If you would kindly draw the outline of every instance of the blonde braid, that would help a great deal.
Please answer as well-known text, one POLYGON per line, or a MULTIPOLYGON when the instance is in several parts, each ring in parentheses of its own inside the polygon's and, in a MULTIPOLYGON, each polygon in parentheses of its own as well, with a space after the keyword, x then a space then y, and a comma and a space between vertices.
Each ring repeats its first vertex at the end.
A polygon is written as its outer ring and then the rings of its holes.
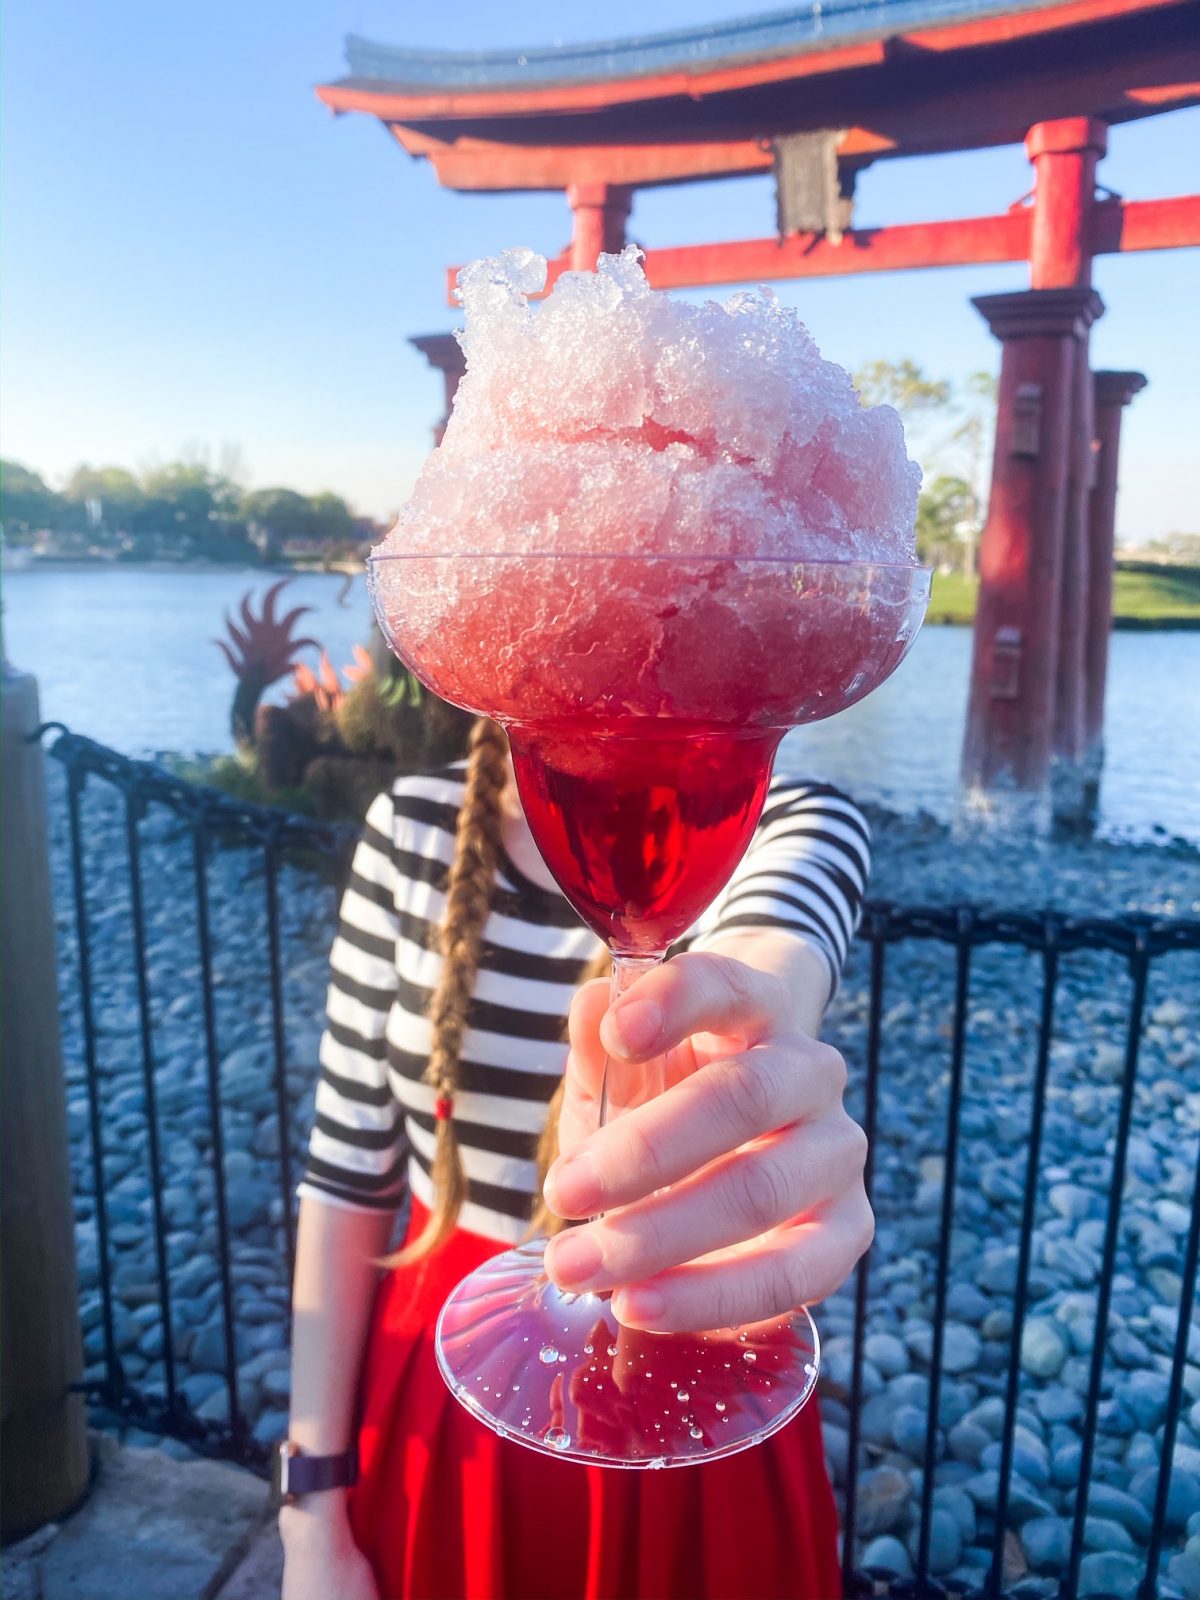
POLYGON ((464 797, 457 821, 455 851, 447 885, 445 911, 434 942, 442 958, 441 973, 428 1005, 433 1037, 430 1057, 423 1078, 435 1091, 436 1147, 432 1170, 434 1202, 429 1220, 418 1238, 387 1260, 389 1266, 405 1266, 428 1255, 445 1241, 453 1231, 467 1193, 467 1183, 452 1116, 461 1048, 491 903, 500 846, 501 796, 507 780, 507 741, 501 728, 489 719, 479 717, 471 731, 464 797))

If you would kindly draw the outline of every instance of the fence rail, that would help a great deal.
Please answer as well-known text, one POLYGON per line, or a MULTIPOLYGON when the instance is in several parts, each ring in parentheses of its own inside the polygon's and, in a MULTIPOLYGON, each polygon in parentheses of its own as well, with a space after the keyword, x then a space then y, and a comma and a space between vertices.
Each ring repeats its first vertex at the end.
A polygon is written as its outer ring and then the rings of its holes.
MULTIPOLYGON (((342 878, 358 830, 235 800, 50 724, 39 733, 56 735, 47 752, 64 769, 79 1012, 103 1335, 103 1363, 89 1374, 85 1393, 97 1411, 264 1471, 269 1445, 253 1435, 238 1399, 239 1334, 227 1186, 209 870, 216 853, 227 848, 254 851, 262 872, 247 875, 246 894, 261 892, 266 941, 271 1075, 278 1132, 278 1238, 290 1282, 293 1254, 292 1092, 289 1088, 280 914, 280 868, 300 853, 342 878), (163 1117, 156 1100, 155 1009, 147 951, 142 824, 151 806, 165 809, 190 855, 207 1112, 210 1137, 227 1407, 225 1417, 200 1416, 180 1386, 175 1358, 170 1230, 163 1206, 163 1117), (153 1234, 155 1291, 162 1335, 162 1384, 139 1384, 126 1374, 115 1334, 112 1230, 108 1218, 105 1086, 98 1062, 94 946, 83 794, 91 779, 104 784, 120 806, 128 868, 128 901, 153 1234)), ((913 1569, 909 1576, 859 1566, 866 1336, 870 1328, 872 1256, 861 1261, 852 1284, 853 1332, 849 1383, 845 1394, 849 1439, 843 1522, 847 1594, 893 1594, 911 1600, 960 1592, 931 1573, 935 1481, 940 1449, 947 1302, 954 1280, 954 1230, 974 965, 985 948, 1017 949, 1035 957, 1041 978, 1029 1082, 1029 1118, 1022 1169, 1011 1329, 1002 1383, 1003 1415, 990 1570, 977 1592, 995 1600, 1005 1597, 1004 1532, 1014 1525, 1013 1485, 1018 1443, 1022 1334, 1031 1301, 1033 1253, 1059 992, 1068 958, 1091 951, 1118 958, 1130 981, 1096 1297, 1096 1313, 1080 1433, 1079 1482, 1066 1561, 1054 1575, 1063 1600, 1079 1595, 1104 1383, 1106 1337, 1121 1240, 1122 1204, 1150 974, 1175 953, 1200 951, 1200 921, 1131 915, 1114 918, 871 903, 859 932, 869 968, 859 1110, 873 1152, 880 1139, 886 985, 890 958, 899 945, 946 947, 952 968, 946 979, 952 996, 937 1238, 932 1257, 932 1343, 913 1569)), ((1200 1237, 1200 1157, 1180 1265, 1182 1287, 1171 1350, 1168 1403, 1138 1600, 1159 1596, 1177 1422, 1183 1405, 1200 1237)))

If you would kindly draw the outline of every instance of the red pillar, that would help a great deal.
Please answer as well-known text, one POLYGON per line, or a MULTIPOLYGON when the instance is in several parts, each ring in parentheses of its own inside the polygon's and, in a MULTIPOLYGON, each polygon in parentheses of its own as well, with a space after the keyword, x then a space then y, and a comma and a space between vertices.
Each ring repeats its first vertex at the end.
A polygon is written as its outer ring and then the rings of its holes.
POLYGON ((962 770, 964 816, 986 816, 1013 826, 1045 831, 1051 821, 1050 784, 1058 694, 1057 685, 1065 516, 1070 469, 1075 372, 1079 346, 1102 304, 1089 288, 1062 287, 980 297, 973 302, 1003 345, 991 498, 980 550, 980 593, 975 626, 973 667, 962 770))
POLYGON ((632 192, 629 188, 597 182, 571 184, 566 193, 573 215, 573 231, 570 249, 571 269, 577 271, 594 271, 600 253, 618 253, 626 244, 626 225, 632 203, 632 192))
POLYGON ((1145 375, 1134 371, 1099 371, 1094 374, 1094 466, 1093 485, 1089 499, 1089 572, 1086 639, 1086 690, 1084 712, 1085 811, 1090 823, 1096 821, 1103 757, 1103 722, 1108 655, 1112 616, 1113 572, 1120 435, 1123 410, 1146 384, 1145 375))
POLYGON ((1031 128, 1026 139, 1026 150, 1035 172, 1030 249, 1031 288, 1087 287, 1091 285, 1090 211, 1094 201, 1096 164, 1106 151, 1107 126, 1099 120, 1079 117, 1038 124, 1031 128))
POLYGON ((435 447, 440 444, 448 422, 459 382, 465 370, 465 356, 457 339, 451 332, 431 335, 412 337, 408 341, 425 356, 430 365, 441 372, 443 378, 445 411, 433 429, 435 447))
MULTIPOLYGON (((1067 490, 1063 511, 1062 561, 1052 756, 1052 811, 1058 824, 1077 828, 1085 823, 1085 705, 1087 690, 1088 515, 1093 465, 1092 389, 1087 329, 1075 345, 1071 400, 1067 490)), ((1026 138, 1026 148, 1035 173, 1031 235, 1031 285, 1033 289, 1089 288, 1092 280, 1091 223, 1097 164, 1106 151, 1107 125, 1090 118, 1071 118, 1035 125, 1026 138)))

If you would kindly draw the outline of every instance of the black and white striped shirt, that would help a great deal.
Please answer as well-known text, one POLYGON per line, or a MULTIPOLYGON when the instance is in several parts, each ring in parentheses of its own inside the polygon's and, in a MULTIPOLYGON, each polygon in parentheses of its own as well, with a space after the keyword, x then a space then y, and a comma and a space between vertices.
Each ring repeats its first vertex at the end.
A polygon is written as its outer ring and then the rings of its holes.
MULTIPOLYGON (((315 1120, 301 1194, 351 1206, 393 1210, 401 1200, 406 1180, 424 1205, 432 1202, 430 1174, 435 1144, 434 1090, 422 1081, 432 1042, 427 1010, 442 959, 429 945, 440 920, 464 780, 460 764, 428 776, 402 778, 372 805, 355 856, 332 951, 327 1027, 322 1040, 315 1120)), ((532 882, 502 853, 462 1048, 453 1116, 469 1188, 459 1225, 471 1232, 511 1244, 525 1235, 536 1189, 536 1146, 566 1061, 565 1026, 571 998, 599 943, 561 894, 532 882)), ((859 918, 869 865, 869 829, 857 806, 833 788, 775 777, 752 845, 726 888, 685 942, 694 949, 719 932, 750 926, 786 927, 813 944, 828 959, 835 981, 859 918)))

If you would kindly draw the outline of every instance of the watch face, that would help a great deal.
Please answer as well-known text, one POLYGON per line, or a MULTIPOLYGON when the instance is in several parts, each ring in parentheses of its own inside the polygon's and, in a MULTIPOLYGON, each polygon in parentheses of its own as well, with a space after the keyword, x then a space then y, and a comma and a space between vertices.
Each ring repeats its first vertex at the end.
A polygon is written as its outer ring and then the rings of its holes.
POLYGON ((289 1481, 290 1475, 290 1465, 294 1452, 294 1448, 289 1441, 283 1441, 273 1450, 271 1460, 271 1478, 272 1500, 276 1506, 295 1503, 295 1496, 290 1491, 289 1481))

